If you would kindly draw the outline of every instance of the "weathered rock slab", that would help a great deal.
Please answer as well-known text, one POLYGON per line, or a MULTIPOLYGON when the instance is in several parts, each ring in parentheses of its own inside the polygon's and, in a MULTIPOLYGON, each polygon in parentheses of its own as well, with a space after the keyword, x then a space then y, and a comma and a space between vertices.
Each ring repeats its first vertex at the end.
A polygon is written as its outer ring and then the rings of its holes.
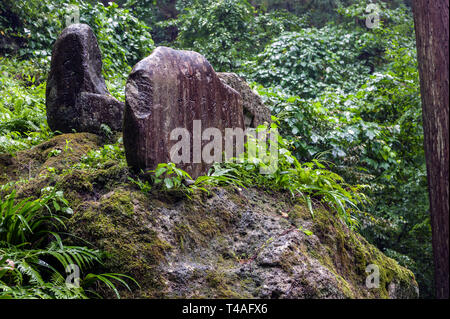
POLYGON ((128 164, 136 170, 145 170, 154 169, 159 163, 174 162, 170 154, 172 147, 179 142, 171 139, 171 132, 175 129, 187 129, 190 135, 188 159, 176 164, 194 178, 206 173, 211 165, 202 160, 198 161, 199 151, 211 140, 203 140, 199 149, 194 148, 195 140, 194 121, 201 121, 201 130, 208 128, 214 128, 219 129, 223 138, 225 128, 244 128, 242 101, 240 94, 219 79, 209 62, 201 54, 191 51, 176 50, 166 47, 158 47, 151 55, 138 63, 133 69, 128 79, 125 93, 126 99, 123 136, 126 156, 128 164))
POLYGON ((117 189, 102 196, 95 204, 79 209, 71 223, 76 235, 93 243, 114 256, 104 261, 108 271, 125 273, 133 276, 141 285, 141 289, 126 297, 143 298, 265 298, 310 299, 383 298, 417 298, 418 290, 414 275, 395 261, 387 257, 357 234, 349 230, 334 214, 318 208, 313 220, 307 207, 289 204, 288 194, 268 194, 261 190, 245 189, 238 193, 229 189, 214 189, 209 198, 170 202, 162 198, 148 200, 138 189, 117 189), (367 272, 366 267, 372 264, 378 265, 380 277, 379 288, 366 287, 367 272), (277 210, 290 213, 288 218, 282 216, 277 210), (312 234, 306 234, 303 230, 310 230, 312 234))
POLYGON ((46 96, 47 119, 50 129, 65 132, 70 132, 74 131, 83 132, 100 133, 100 126, 105 123, 113 130, 118 131, 122 130, 122 124, 124 104, 111 96, 108 91, 102 73, 102 64, 101 53, 95 36, 91 28, 85 24, 73 24, 62 31, 53 48, 50 73, 47 81, 46 96))
POLYGON ((222 81, 234 89, 241 94, 243 101, 243 105, 244 119, 246 128, 255 128, 260 125, 264 124, 265 122, 270 123, 271 121, 271 113, 269 108, 265 106, 260 96, 255 92, 251 88, 246 82, 246 81, 234 73, 219 72, 217 74, 222 81))

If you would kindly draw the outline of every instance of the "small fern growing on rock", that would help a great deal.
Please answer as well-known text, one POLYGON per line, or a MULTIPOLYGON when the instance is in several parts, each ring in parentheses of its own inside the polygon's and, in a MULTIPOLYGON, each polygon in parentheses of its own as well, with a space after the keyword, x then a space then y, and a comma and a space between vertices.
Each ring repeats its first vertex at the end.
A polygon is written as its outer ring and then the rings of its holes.
POLYGON ((73 213, 62 193, 54 188, 49 187, 42 190, 42 194, 40 198, 34 200, 27 198, 17 202, 15 190, 0 200, 0 298, 27 298, 87 298, 91 296, 99 296, 92 288, 93 284, 102 283, 115 292, 116 296, 120 298, 119 294, 114 282, 115 281, 130 289, 125 278, 137 284, 132 277, 120 274, 93 274, 89 273, 79 279, 75 278, 76 284, 68 285, 64 272, 74 267, 82 273, 95 265, 101 263, 102 255, 100 251, 85 247, 65 245, 61 237, 62 229, 66 227, 64 221, 73 213))

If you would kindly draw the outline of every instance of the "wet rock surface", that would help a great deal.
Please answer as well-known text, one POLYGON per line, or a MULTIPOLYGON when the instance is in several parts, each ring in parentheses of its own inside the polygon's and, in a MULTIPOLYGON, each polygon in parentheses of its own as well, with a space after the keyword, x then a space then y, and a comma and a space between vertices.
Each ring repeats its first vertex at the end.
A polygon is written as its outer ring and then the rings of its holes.
MULTIPOLYGON (((347 228, 336 215, 320 206, 314 208, 314 219, 305 204, 293 202, 289 194, 276 192, 270 193, 260 189, 212 188, 209 195, 200 191, 188 198, 178 191, 144 193, 128 179, 131 174, 124 161, 111 162, 96 170, 68 169, 89 152, 102 146, 101 138, 89 132, 57 136, 29 150, 19 151, 15 157, 7 156, 0 157, 0 181, 6 182, 32 177, 29 182, 16 184, 18 198, 38 197, 42 188, 55 182, 75 212, 67 223, 67 231, 75 244, 86 245, 86 241, 107 253, 101 272, 123 273, 134 277, 142 287, 129 292, 123 285, 118 287, 123 298, 378 298, 417 298, 418 288, 412 272, 385 255, 359 235, 347 228), (371 264, 379 266, 379 288, 366 288, 367 275, 366 267, 371 264), (49 166, 56 168, 56 174, 44 174, 49 166), (54 149, 62 149, 61 153, 55 156, 47 156, 54 149), (72 151, 64 151, 67 141, 71 141, 72 151)), ((103 296, 114 298, 114 292, 98 290, 103 296)))
MULTIPOLYGON (((201 120, 201 132, 207 128, 218 128, 223 134, 225 128, 244 128, 242 101, 240 94, 220 80, 207 60, 201 54, 191 51, 176 50, 165 47, 158 47, 151 55, 138 63, 133 69, 128 79, 126 87, 126 102, 124 118, 124 141, 127 163, 136 170, 143 170, 154 169, 158 163, 172 162, 170 154, 171 149, 179 140, 171 140, 170 136, 172 131, 177 128, 186 128, 190 135, 189 152, 189 160, 182 163, 178 166, 188 172, 193 178, 206 173, 210 165, 201 160, 199 161, 194 158, 199 152, 194 147, 194 120, 201 120)), ((202 140, 200 149, 211 140, 202 140)))
POLYGON ((266 106, 264 104, 260 96, 255 92, 251 88, 246 82, 246 81, 234 73, 230 73, 220 72, 222 73, 217 73, 220 79, 225 83, 230 86, 241 94, 243 101, 243 107, 245 126, 248 127, 255 128, 260 125, 264 124, 264 122, 271 123, 271 116, 270 109, 266 106))
POLYGON ((108 91, 102 73, 102 66, 101 53, 95 36, 91 28, 84 24, 74 24, 64 29, 53 47, 50 73, 47 80, 46 97, 47 119, 50 129, 64 132, 70 132, 74 130, 81 132, 101 133, 101 124, 105 124, 115 131, 121 131, 122 124, 124 104, 111 96, 108 91))
POLYGON ((109 271, 124 271, 136 277, 143 286, 142 290, 134 292, 133 296, 157 298, 349 298, 417 298, 418 289, 412 273, 384 255, 360 236, 347 229, 338 219, 328 212, 320 209, 316 210, 316 219, 312 219, 306 207, 288 204, 286 194, 268 194, 261 190, 251 189, 241 191, 229 188, 213 190, 210 197, 200 196, 193 200, 176 200, 172 202, 166 198, 155 198, 147 199, 139 193, 129 189, 121 189, 105 194, 94 204, 86 206, 72 220, 77 235, 92 241, 115 256, 106 262, 109 271), (380 286, 376 289, 366 287, 366 267, 370 264, 378 264, 380 271, 380 286), (119 206, 129 201, 133 204, 124 209, 119 206), (313 233, 309 235, 302 230, 308 230, 313 233))

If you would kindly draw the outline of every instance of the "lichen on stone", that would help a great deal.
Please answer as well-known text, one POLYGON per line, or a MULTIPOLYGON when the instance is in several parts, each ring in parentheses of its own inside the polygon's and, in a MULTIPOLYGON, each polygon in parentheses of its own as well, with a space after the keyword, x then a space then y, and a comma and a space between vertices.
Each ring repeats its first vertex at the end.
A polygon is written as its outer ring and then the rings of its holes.
MULTIPOLYGON (((126 178, 134 174, 119 163, 111 163, 95 170, 70 168, 87 152, 101 147, 101 139, 91 134, 78 133, 58 136, 32 149, 20 152, 14 158, 0 159, 0 164, 12 182, 27 177, 29 172, 18 169, 29 162, 33 163, 30 172, 32 178, 26 183, 18 183, 14 186, 25 196, 37 196, 40 189, 50 183, 63 190, 74 211, 68 225, 71 241, 84 245, 88 242, 105 253, 101 271, 121 273, 132 276, 141 284, 131 292, 122 287, 120 293, 127 298, 416 298, 419 291, 412 272, 386 256, 357 233, 346 227, 338 217, 323 207, 315 207, 313 217, 305 203, 292 201, 288 194, 253 188, 237 189, 231 186, 209 189, 209 194, 197 193, 189 198, 172 192, 154 191, 146 194, 126 178), (371 264, 377 265, 380 273, 380 288, 366 288, 366 267, 371 264), (47 156, 52 149, 66 147, 66 140, 71 140, 72 151, 65 155, 47 156), (49 164, 59 169, 53 174, 39 177, 49 164)), ((100 289, 99 293, 109 298, 109 293, 100 289)))

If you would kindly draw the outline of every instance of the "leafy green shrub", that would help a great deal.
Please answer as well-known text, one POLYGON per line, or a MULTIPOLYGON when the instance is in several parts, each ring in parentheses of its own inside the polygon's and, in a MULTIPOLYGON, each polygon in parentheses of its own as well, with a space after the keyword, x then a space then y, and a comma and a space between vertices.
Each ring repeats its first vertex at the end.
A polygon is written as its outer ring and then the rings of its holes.
POLYGON ((82 157, 80 163, 76 164, 74 168, 87 169, 95 169, 102 168, 106 165, 112 163, 118 163, 122 165, 126 165, 125 160, 125 154, 122 142, 122 138, 119 138, 115 144, 106 144, 97 150, 92 150, 88 151, 86 155, 82 157))
POLYGON ((52 46, 57 37, 65 26, 67 16, 71 14, 71 5, 78 6, 80 13, 80 22, 89 24, 93 29, 97 37, 102 53, 107 85, 113 95, 120 100, 124 100, 124 88, 127 75, 132 65, 142 58, 149 54, 154 47, 148 27, 138 20, 127 10, 118 8, 116 4, 105 7, 100 3, 91 4, 85 1, 51 0, 39 1, 32 0, 23 2, 13 1, 2 1, 0 9, 9 19, 4 18, 0 21, 3 36, 20 40, 21 44, 14 58, 0 57, 0 93, 3 98, 0 102, 0 153, 8 152, 13 153, 37 144, 53 136, 46 123, 45 102, 45 82, 49 66, 52 46), (32 56, 33 60, 21 60, 32 56))
MULTIPOLYGON (((367 200, 364 194, 360 192, 363 186, 352 186, 344 182, 343 178, 327 169, 322 163, 316 160, 302 164, 294 157, 288 149, 288 142, 277 134, 277 125, 273 122, 270 128, 264 125, 259 126, 257 130, 276 135, 278 147, 275 158, 263 148, 258 148, 257 154, 250 150, 251 145, 261 145, 246 143, 246 151, 237 158, 231 159, 222 163, 215 163, 207 175, 198 177, 195 181, 184 171, 178 168, 172 163, 161 163, 153 170, 146 172, 151 182, 128 178, 132 183, 137 185, 144 193, 149 193, 154 187, 159 190, 180 190, 188 196, 199 190, 208 192, 208 188, 223 185, 232 185, 240 187, 260 187, 264 189, 275 191, 289 191, 293 197, 304 201, 308 206, 313 216, 313 206, 320 203, 337 212, 342 219, 351 227, 357 226, 357 221, 354 215, 367 200), (273 168, 269 173, 265 174, 261 171, 273 168), (186 180, 191 182, 186 184, 186 180)), ((250 142, 253 139, 249 136, 250 142)))
POLYGON ((156 1, 152 0, 123 0, 121 1, 117 1, 121 7, 125 8, 132 12, 134 16, 151 28, 151 32, 153 40, 160 45, 172 42, 175 38, 177 34, 177 30, 175 26, 171 26, 168 28, 164 27, 159 23, 176 17, 180 11, 184 9, 186 5, 181 4, 179 0, 160 0, 156 1))
MULTIPOLYGON (((358 225, 354 214, 360 211, 359 205, 364 205, 367 199, 360 191, 364 186, 362 185, 352 186, 344 182, 343 178, 326 168, 324 164, 317 160, 301 164, 289 151, 289 142, 277 134, 277 125, 273 122, 270 128, 264 125, 259 126, 256 130, 261 130, 277 136, 277 153, 275 159, 273 154, 264 155, 264 148, 258 150, 258 155, 252 154, 247 143, 246 150, 239 158, 219 164, 215 164, 212 171, 209 175, 214 176, 220 176, 224 175, 239 181, 242 185, 250 187, 260 187, 264 189, 280 191, 289 191, 293 197, 303 200, 308 206, 313 217, 313 203, 324 205, 330 209, 336 211, 341 218, 351 227, 358 225), (261 170, 268 172, 263 174, 261 170)), ((274 142, 270 140, 269 144, 274 142)))
POLYGON ((153 183, 156 185, 161 184, 168 190, 173 189, 177 189, 181 187, 183 180, 187 179, 191 179, 190 175, 186 172, 180 169, 176 168, 175 164, 171 163, 160 163, 155 170, 151 170, 146 173, 152 174, 153 183))
POLYGON ((188 198, 197 191, 201 191, 208 192, 207 187, 211 187, 221 185, 243 185, 240 181, 230 176, 224 174, 218 175, 211 175, 199 176, 194 182, 190 175, 185 171, 176 167, 175 163, 159 163, 155 169, 145 172, 146 175, 144 180, 139 179, 128 178, 130 182, 138 186, 141 191, 148 194, 153 189, 158 190, 169 191, 171 190, 180 191, 185 194, 188 198))
POLYGON ((303 1, 281 0, 253 0, 250 2, 257 6, 264 6, 268 11, 277 10, 287 10, 291 13, 304 18, 306 23, 310 26, 320 27, 327 24, 331 21, 338 20, 339 16, 336 11, 338 9, 342 6, 347 6, 356 0, 313 0, 303 1))
POLYGON ((303 17, 296 16, 287 11, 281 10, 266 12, 262 10, 258 10, 255 19, 255 26, 257 29, 258 51, 260 51, 275 38, 281 34, 285 32, 301 31, 306 25, 303 17))
POLYGON ((230 71, 239 69, 242 63, 261 50, 273 37, 281 32, 299 30, 302 24, 300 19, 286 12, 273 12, 269 13, 259 12, 246 0, 221 0, 217 1, 210 0, 206 1, 195 1, 191 4, 183 8, 177 19, 161 22, 161 26, 165 27, 176 26, 178 31, 178 36, 175 43, 180 48, 194 50, 204 55, 217 71, 230 71))
MULTIPOLYGON (((267 86, 279 86, 279 88, 265 88, 260 85, 254 85, 274 114, 280 118, 280 131, 292 143, 296 157, 302 161, 310 161, 316 157, 335 163, 331 169, 353 184, 363 183, 371 186, 364 191, 372 200, 365 210, 373 217, 367 218, 360 214, 361 233, 370 241, 405 265, 412 268, 417 277, 423 298, 432 296, 432 272, 426 265, 432 261, 425 161, 423 147, 422 118, 413 22, 410 10, 400 6, 394 10, 384 8, 381 13, 381 27, 368 31, 360 14, 364 12, 365 4, 360 4, 342 10, 344 24, 326 28, 331 31, 338 27, 342 32, 365 35, 363 48, 356 47, 370 64, 357 60, 358 56, 353 55, 354 62, 374 69, 373 74, 367 74, 350 88, 347 81, 344 85, 323 83, 323 88, 318 91, 315 79, 306 74, 312 84, 310 96, 294 88, 295 81, 283 82, 283 68, 269 52, 261 54, 275 67, 267 70, 268 64, 249 68, 247 77, 252 78, 251 72, 256 71, 255 79, 267 80, 267 86), (384 51, 375 56, 379 48, 384 51)), ((292 71, 295 79, 305 71, 299 67, 298 74, 292 71)), ((286 70, 287 80, 291 79, 290 70, 286 70)), ((280 49, 271 52, 284 52, 280 49)))
POLYGON ((115 280, 129 288, 125 278, 135 282, 131 277, 119 274, 87 274, 81 281, 80 285, 67 286, 63 271, 72 265, 77 265, 81 271, 85 271, 97 263, 101 263, 102 254, 98 251, 86 247, 65 245, 61 237, 61 228, 65 228, 64 221, 72 212, 61 191, 49 187, 42 190, 42 196, 34 200, 27 198, 16 203, 15 190, 0 201, 0 298, 85 298, 89 295, 97 295, 90 288, 95 282, 101 282, 114 291, 119 299, 120 296, 115 285, 111 280, 115 280))
POLYGON ((45 0, 15 1, 7 0, 2 2, 0 10, 16 17, 20 23, 16 24, 5 19, 0 21, 2 29, 6 36, 18 39, 23 43, 17 52, 21 58, 40 57, 45 58, 49 63, 53 44, 66 25, 66 18, 74 14, 73 6, 78 7, 81 23, 86 23, 91 26, 96 35, 102 52, 105 74, 111 76, 115 73, 122 73, 124 77, 128 72, 130 67, 150 53, 154 46, 148 27, 133 16, 129 10, 120 8, 114 2, 106 7, 100 2, 91 3, 83 0, 45 0))
POLYGON ((215 1, 209 0, 205 2, 195 1, 193 5, 184 9, 180 14, 177 19, 164 25, 176 25, 179 33, 176 42, 179 47, 186 49, 191 49, 204 55, 213 66, 219 71, 232 70, 240 65, 246 54, 254 49, 254 40, 255 32, 254 27, 253 7, 245 0, 223 0, 215 1))
POLYGON ((297 96, 289 96, 275 90, 269 90, 259 87, 258 91, 264 98, 267 104, 271 105, 273 113, 279 116, 282 122, 282 133, 293 140, 296 155, 303 159, 308 160, 320 154, 328 160, 332 161, 336 164, 354 168, 359 167, 361 172, 365 171, 375 176, 382 176, 386 180, 390 180, 400 166, 401 161, 409 156, 421 155, 421 117, 419 96, 414 94, 418 90, 417 83, 412 86, 402 86, 404 80, 392 74, 376 74, 365 84, 353 92, 347 94, 339 91, 329 91, 314 99, 303 99, 297 96), (408 145, 411 149, 407 149, 404 145, 408 145))
POLYGON ((28 61, 19 61, 15 59, 0 57, 0 94, 2 98, 0 101, 0 153, 8 152, 11 153, 35 145, 52 136, 46 121, 45 106, 45 88, 43 71, 39 66, 28 61))
POLYGON ((110 77, 118 73, 124 78, 126 78, 132 66, 142 59, 149 55, 154 48, 154 44, 149 32, 150 28, 133 16, 132 12, 126 9, 119 8, 117 4, 113 2, 106 7, 99 3, 91 5, 82 1, 72 2, 80 7, 80 22, 90 25, 93 29, 97 37, 102 53, 103 66, 106 74, 110 77))
POLYGON ((277 38, 261 53, 251 62, 247 64, 245 68, 251 79, 267 87, 280 87, 295 95, 305 98, 315 97, 327 88, 338 88, 347 91, 359 86, 366 80, 370 72, 370 68, 366 66, 364 62, 358 59, 366 42, 359 33, 328 26, 321 29, 309 28, 296 32, 287 32, 277 38))

